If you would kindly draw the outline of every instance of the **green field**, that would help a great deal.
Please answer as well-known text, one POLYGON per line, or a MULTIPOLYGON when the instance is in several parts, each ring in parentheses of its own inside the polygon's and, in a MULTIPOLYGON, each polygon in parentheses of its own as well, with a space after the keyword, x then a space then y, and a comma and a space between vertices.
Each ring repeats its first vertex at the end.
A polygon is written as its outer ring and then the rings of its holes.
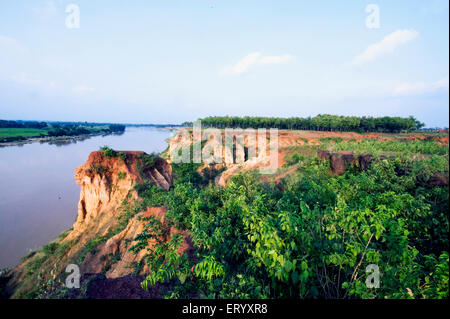
POLYGON ((37 137, 41 135, 47 135, 48 133, 46 130, 29 128, 0 128, 0 137, 37 137))

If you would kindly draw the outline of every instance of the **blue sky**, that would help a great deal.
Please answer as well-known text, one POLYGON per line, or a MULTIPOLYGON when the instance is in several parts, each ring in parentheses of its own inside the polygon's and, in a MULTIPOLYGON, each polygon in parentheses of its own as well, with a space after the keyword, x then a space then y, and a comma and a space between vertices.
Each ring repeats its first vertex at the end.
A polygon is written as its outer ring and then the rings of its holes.
POLYGON ((272 1, 258 0, 124 1, 2 0, 0 4, 0 118, 11 119, 149 123, 177 123, 211 115, 312 116, 322 113, 345 115, 396 116, 415 116, 429 126, 448 126, 449 106, 449 29, 448 0, 416 1, 272 1), (75 3, 80 11, 80 28, 66 28, 66 6, 75 3), (376 4, 379 9, 379 28, 368 28, 365 21, 372 12, 365 12, 368 4, 376 4))

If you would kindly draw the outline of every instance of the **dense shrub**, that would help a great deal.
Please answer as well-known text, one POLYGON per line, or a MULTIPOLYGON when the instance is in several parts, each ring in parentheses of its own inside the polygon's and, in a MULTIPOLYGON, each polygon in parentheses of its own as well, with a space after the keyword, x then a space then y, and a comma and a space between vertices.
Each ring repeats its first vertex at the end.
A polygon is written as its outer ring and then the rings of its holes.
MULTIPOLYGON (((153 249, 147 261, 151 269, 160 269, 143 281, 144 288, 157 282, 171 281, 173 285, 169 297, 253 298, 448 298, 448 187, 429 188, 425 181, 437 170, 444 170, 449 163, 432 158, 414 163, 399 159, 375 162, 368 171, 349 170, 342 176, 329 176, 329 164, 315 160, 309 161, 300 167, 298 173, 279 186, 261 183, 254 172, 235 176, 224 189, 210 184, 205 187, 193 172, 192 165, 176 168, 177 181, 168 193, 146 185, 140 185, 143 206, 164 205, 168 207, 167 218, 176 226, 189 232, 196 247, 196 258, 190 259, 174 254, 178 242, 176 238, 153 249), (376 264, 381 273, 380 289, 366 287, 366 266, 376 264)), ((143 235, 137 237, 139 248, 145 247, 146 240, 158 229, 157 222, 148 223, 143 235)))
POLYGON ((117 152, 111 148, 105 145, 99 149, 104 153, 102 155, 105 157, 115 157, 117 156, 117 152))

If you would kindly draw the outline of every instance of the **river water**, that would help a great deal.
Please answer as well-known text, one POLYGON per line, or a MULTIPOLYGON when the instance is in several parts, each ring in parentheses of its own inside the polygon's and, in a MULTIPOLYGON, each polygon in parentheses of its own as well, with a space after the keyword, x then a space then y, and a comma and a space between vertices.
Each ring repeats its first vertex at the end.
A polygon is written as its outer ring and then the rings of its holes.
POLYGON ((149 153, 163 151, 167 146, 166 139, 171 136, 171 131, 140 127, 127 127, 125 132, 121 135, 96 136, 91 138, 64 145, 57 145, 34 143, 0 148, 0 269, 17 265, 22 257, 32 250, 36 250, 56 237, 63 231, 70 228, 76 219, 79 196, 79 186, 75 184, 74 174, 75 168, 85 163, 90 153, 105 145, 117 150, 140 150, 149 153))

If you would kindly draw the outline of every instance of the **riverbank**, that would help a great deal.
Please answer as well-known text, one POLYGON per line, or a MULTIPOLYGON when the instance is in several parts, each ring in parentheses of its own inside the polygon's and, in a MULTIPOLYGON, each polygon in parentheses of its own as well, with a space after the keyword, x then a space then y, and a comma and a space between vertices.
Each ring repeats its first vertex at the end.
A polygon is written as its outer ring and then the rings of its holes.
MULTIPOLYGON (((42 144, 47 143, 53 145, 66 145, 80 141, 83 141, 92 137, 99 136, 118 135, 122 135, 125 131, 117 132, 111 132, 99 131, 93 133, 83 134, 68 136, 28 136, 23 136, 24 139, 20 140, 10 141, 0 141, 0 148, 12 146, 21 146, 32 143, 40 143, 42 144)), ((128 127, 137 127, 152 128, 160 130, 175 131, 180 128, 177 126, 166 126, 162 127, 146 126, 125 126, 128 127)))
POLYGON ((65 145, 78 142, 76 141, 83 141, 92 137, 98 136, 119 135, 123 134, 123 132, 117 133, 111 132, 113 133, 95 133, 85 134, 74 136, 56 136, 34 137, 29 137, 24 140, 8 142, 0 142, 0 148, 4 147, 13 146, 22 146, 26 144, 35 143, 39 143, 43 144, 45 143, 57 145, 65 145))
POLYGON ((122 124, 104 123, 70 122, 50 122, 24 121, 18 121, 0 120, 0 146, 19 146, 28 143, 38 142, 47 143, 45 142, 65 145, 79 139, 85 139, 93 136, 113 134, 115 133, 122 134, 125 130, 126 126, 122 124))
POLYGON ((116 134, 65 138, 60 138, 41 143, 35 142, 13 147, 5 147, 0 149, 0 173, 3 181, 0 185, 0 223, 1 227, 0 236, 0 268, 13 267, 20 263, 21 257, 33 250, 37 250, 73 224, 76 215, 79 198, 79 187, 75 184, 73 175, 76 168, 87 159, 90 153, 105 145, 118 150, 143 150, 149 154, 161 152, 167 148, 166 140, 170 135, 169 131, 156 129, 127 127, 125 133, 120 135, 116 134))

